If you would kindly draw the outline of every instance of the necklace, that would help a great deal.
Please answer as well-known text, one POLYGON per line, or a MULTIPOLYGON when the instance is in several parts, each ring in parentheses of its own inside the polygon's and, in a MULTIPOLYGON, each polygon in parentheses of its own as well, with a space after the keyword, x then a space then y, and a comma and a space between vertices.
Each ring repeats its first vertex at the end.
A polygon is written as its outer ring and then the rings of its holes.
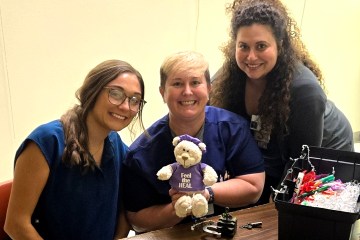
POLYGON ((100 144, 100 146, 96 149, 97 150, 93 153, 90 152, 91 156, 94 157, 96 156, 103 147, 104 145, 104 143, 100 144))

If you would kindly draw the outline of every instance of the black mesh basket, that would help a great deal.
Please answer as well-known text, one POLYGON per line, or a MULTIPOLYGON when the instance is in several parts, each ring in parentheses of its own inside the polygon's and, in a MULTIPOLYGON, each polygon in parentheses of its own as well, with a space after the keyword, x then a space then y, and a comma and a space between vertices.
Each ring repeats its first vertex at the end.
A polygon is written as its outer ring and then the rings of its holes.
POLYGON ((295 184, 294 180, 300 171, 305 170, 315 169, 317 173, 334 173, 336 179, 340 179, 344 182, 356 181, 360 181, 360 153, 343 151, 316 147, 310 147, 304 146, 303 152, 299 158, 292 161, 292 165, 287 171, 287 173, 277 190, 275 190, 275 205, 278 212, 278 226, 279 240, 289 239, 294 240, 298 239, 315 240, 319 240, 323 239, 330 240, 349 240, 353 223, 359 218, 359 212, 352 213, 299 205, 289 202, 293 195, 295 184))

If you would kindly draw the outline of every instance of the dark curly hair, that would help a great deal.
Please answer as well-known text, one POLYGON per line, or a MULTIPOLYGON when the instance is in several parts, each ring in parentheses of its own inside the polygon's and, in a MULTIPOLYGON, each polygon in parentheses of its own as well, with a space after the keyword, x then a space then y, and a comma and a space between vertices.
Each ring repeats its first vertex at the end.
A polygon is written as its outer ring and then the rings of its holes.
MULTIPOLYGON (((144 82, 140 73, 127 62, 119 60, 108 60, 101 63, 91 70, 86 77, 82 86, 76 91, 76 97, 80 103, 76 105, 65 113, 60 119, 63 125, 65 136, 65 147, 62 159, 66 166, 72 166, 77 165, 86 171, 88 169, 93 169, 96 165, 88 150, 88 130, 86 124, 86 119, 89 113, 93 109, 99 95, 103 89, 103 87, 123 73, 132 73, 136 75, 139 81, 141 90, 141 98, 144 99, 145 90, 144 89, 144 82)), ((144 131, 142 117, 143 103, 137 115, 133 120, 133 123, 139 118, 140 126, 144 131)), ((132 134, 134 125, 132 124, 130 131, 132 134)))
POLYGON ((300 38, 300 31, 295 21, 290 17, 286 8, 279 0, 236 0, 226 7, 226 12, 232 15, 231 21, 230 40, 222 49, 225 59, 223 66, 215 75, 213 79, 213 88, 209 104, 227 109, 241 115, 246 116, 246 112, 240 112, 241 106, 244 106, 244 99, 239 99, 239 96, 243 96, 245 89, 246 75, 237 65, 235 57, 235 52, 236 36, 239 29, 244 26, 249 26, 255 23, 269 26, 272 30, 279 52, 276 64, 267 76, 267 84, 263 94, 259 101, 259 115, 261 119, 261 127, 260 134, 264 137, 269 136, 274 128, 285 127, 284 131, 287 131, 286 123, 289 117, 290 85, 294 74, 296 63, 301 62, 313 72, 318 79, 320 84, 324 89, 322 74, 318 66, 310 57, 307 50, 300 38))

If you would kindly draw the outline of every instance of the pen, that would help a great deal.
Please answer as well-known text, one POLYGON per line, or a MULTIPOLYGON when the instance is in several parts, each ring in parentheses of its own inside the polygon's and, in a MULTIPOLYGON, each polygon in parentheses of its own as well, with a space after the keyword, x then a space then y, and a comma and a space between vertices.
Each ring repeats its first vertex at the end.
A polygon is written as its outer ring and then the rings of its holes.
POLYGON ((299 197, 301 197, 301 198, 309 196, 315 194, 317 192, 321 192, 326 190, 331 186, 326 185, 326 186, 319 187, 318 189, 312 191, 306 192, 300 195, 299 197))

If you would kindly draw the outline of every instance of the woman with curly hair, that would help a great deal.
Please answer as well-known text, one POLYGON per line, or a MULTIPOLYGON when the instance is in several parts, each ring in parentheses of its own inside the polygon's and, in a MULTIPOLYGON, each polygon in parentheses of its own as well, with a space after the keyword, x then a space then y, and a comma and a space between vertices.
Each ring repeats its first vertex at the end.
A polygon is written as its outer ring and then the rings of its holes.
POLYGON ((16 153, 13 184, 4 229, 12 239, 111 239, 126 237, 129 230, 129 225, 121 208, 123 196, 120 190, 122 185, 121 176, 122 172, 121 163, 128 151, 128 147, 123 142, 117 132, 130 125, 132 132, 135 123, 134 119, 138 119, 143 130, 142 111, 144 103, 144 83, 141 74, 127 62, 119 60, 109 60, 101 63, 90 71, 76 94, 80 104, 76 104, 58 119, 37 127, 23 142, 16 153))
POLYGON ((248 119, 254 136, 264 156, 265 162, 266 180, 263 194, 258 203, 268 203, 271 193, 271 186, 276 187, 280 181, 286 164, 290 157, 295 158, 299 156, 303 145, 318 146, 329 148, 353 151, 353 138, 351 126, 345 116, 332 102, 328 100, 324 91, 324 84, 321 71, 317 65, 310 57, 300 37, 300 32, 294 20, 290 17, 286 8, 279 0, 235 0, 226 10, 232 14, 230 36, 230 40, 223 49, 225 61, 222 67, 215 75, 212 80, 213 86, 210 104, 232 111, 248 119))

